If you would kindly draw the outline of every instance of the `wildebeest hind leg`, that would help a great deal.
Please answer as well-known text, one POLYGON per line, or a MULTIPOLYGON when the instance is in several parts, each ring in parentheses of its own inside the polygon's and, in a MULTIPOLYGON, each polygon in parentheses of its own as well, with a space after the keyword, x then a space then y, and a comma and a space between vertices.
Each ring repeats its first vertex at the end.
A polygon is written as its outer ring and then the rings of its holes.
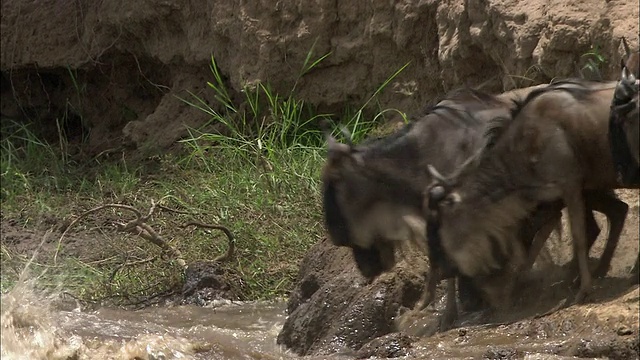
MULTIPOLYGON (((585 195, 585 208, 584 214, 585 224, 585 233, 587 244, 587 260, 589 257, 589 252, 591 248, 597 239, 601 231, 601 230, 590 208, 586 207, 589 200, 585 195)), ((579 273, 579 269, 578 258, 575 252, 575 245, 573 250, 573 257, 570 262, 569 267, 568 279, 572 284, 572 286, 578 286, 577 282, 580 277, 579 273), (575 276, 574 269, 578 275, 577 277, 575 276)))
POLYGON ((576 302, 582 302, 591 289, 592 284, 592 280, 588 265, 588 250, 585 225, 585 205, 582 191, 578 188, 566 192, 564 200, 567 207, 575 252, 574 253, 577 258, 579 268, 580 280, 580 288, 574 300, 576 302))
POLYGON ((562 213, 558 211, 553 217, 544 224, 542 226, 535 235, 530 248, 529 249, 526 262, 521 270, 522 271, 526 271, 530 269, 533 265, 535 261, 543 247, 545 243, 561 219, 562 213))
MULTIPOLYGON (((604 192, 588 192, 585 196, 585 200, 587 207, 605 214, 609 222, 609 227, 608 236, 605 247, 593 276, 597 278, 605 276, 608 271, 624 225, 628 211, 628 205, 617 197, 613 191, 606 191, 604 192)), ((589 246, 590 248, 595 240, 589 239, 589 246)))
POLYGON ((639 249, 639 253, 635 263, 631 271, 631 273, 634 283, 640 282, 639 275, 640 277, 640 251, 639 249))

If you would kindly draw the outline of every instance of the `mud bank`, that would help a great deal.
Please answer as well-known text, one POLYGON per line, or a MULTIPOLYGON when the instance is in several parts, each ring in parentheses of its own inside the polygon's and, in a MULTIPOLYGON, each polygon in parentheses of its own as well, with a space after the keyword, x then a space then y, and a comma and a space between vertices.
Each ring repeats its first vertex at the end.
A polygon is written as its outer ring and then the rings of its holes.
POLYGON ((0 66, 2 73, 2 118, 37 121, 56 133, 56 120, 64 121, 70 142, 86 138, 92 154, 128 144, 142 151, 162 150, 186 134, 185 127, 202 125, 208 117, 177 99, 191 92, 211 103, 213 95, 205 83, 213 78, 208 67, 213 54, 232 95, 238 98, 243 87, 267 81, 277 93, 288 93, 297 80, 308 53, 313 47, 314 59, 328 53, 332 54, 297 82, 296 94, 322 111, 339 112, 348 104, 361 105, 387 78, 407 62, 411 65, 391 83, 380 99, 382 107, 393 107, 410 113, 455 86, 485 84, 486 90, 497 91, 579 74, 590 58, 584 55, 593 49, 608 61, 599 65, 604 78, 615 76, 622 51, 620 39, 625 36, 637 47, 638 4, 623 0, 545 1, 490 0, 479 3, 460 0, 391 2, 379 0, 354 3, 327 1, 249 2, 198 0, 187 3, 176 1, 123 2, 114 0, 69 2, 20 0, 2 2, 0 66))

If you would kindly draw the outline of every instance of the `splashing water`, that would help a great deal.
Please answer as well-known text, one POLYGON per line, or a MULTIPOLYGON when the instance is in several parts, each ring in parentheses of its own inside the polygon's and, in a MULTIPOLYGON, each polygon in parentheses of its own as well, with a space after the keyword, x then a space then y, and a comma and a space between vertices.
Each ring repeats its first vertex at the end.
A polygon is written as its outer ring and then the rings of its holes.
POLYGON ((156 307, 138 311, 105 308, 90 312, 60 309, 58 296, 37 291, 32 281, 21 281, 8 292, 2 295, 1 304, 1 355, 3 359, 159 359, 272 359, 296 358, 275 344, 275 340, 284 320, 284 303, 256 303, 232 304, 213 309, 188 306, 156 307))

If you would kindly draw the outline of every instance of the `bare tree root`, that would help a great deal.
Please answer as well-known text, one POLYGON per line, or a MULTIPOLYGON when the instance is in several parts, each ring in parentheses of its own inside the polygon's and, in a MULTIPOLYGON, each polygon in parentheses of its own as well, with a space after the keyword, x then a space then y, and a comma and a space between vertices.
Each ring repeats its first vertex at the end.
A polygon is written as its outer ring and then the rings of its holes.
POLYGON ((227 227, 220 225, 215 225, 207 224, 195 221, 191 221, 181 226, 182 228, 186 228, 190 226, 194 226, 203 228, 220 230, 225 233, 228 239, 228 246, 227 250, 224 254, 220 255, 212 260, 215 262, 221 262, 230 260, 234 256, 235 248, 235 240, 232 233, 227 227))
POLYGON ((129 205, 117 204, 105 204, 89 210, 80 215, 79 217, 72 221, 62 234, 58 242, 58 246, 54 258, 54 263, 57 263, 57 258, 63 238, 70 229, 83 218, 91 214, 106 208, 117 208, 131 211, 136 215, 136 219, 125 223, 116 223, 118 230, 123 232, 127 232, 139 236, 161 248, 165 252, 170 254, 176 260, 178 264, 184 271, 187 267, 186 261, 184 260, 180 251, 172 246, 151 227, 146 223, 153 214, 157 207, 157 205, 152 199, 150 208, 147 214, 143 216, 139 210, 129 205))

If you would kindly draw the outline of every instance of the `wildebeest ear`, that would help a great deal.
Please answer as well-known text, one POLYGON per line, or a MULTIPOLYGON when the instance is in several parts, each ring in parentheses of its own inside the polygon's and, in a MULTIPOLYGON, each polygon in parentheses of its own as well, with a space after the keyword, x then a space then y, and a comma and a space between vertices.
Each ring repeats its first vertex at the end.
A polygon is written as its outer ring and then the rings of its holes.
POLYGON ((630 84, 635 84, 636 80, 635 76, 633 74, 629 68, 628 68, 624 62, 622 64, 622 72, 621 77, 622 81, 626 82, 630 84))
POLYGON ((452 205, 460 202, 461 201, 461 197, 459 193, 455 191, 448 193, 443 202, 443 204, 448 205, 452 205))
POLYGON ((357 151, 352 145, 348 144, 344 144, 339 142, 332 137, 328 137, 328 151, 327 156, 330 163, 337 164, 347 164, 354 165, 363 166, 364 162, 362 154, 357 151))
POLYGON ((447 190, 444 186, 440 185, 434 185, 428 189, 427 196, 427 202, 425 202, 430 210, 436 210, 440 205, 444 205, 448 206, 452 205, 461 201, 461 197, 458 192, 454 191, 447 190))

